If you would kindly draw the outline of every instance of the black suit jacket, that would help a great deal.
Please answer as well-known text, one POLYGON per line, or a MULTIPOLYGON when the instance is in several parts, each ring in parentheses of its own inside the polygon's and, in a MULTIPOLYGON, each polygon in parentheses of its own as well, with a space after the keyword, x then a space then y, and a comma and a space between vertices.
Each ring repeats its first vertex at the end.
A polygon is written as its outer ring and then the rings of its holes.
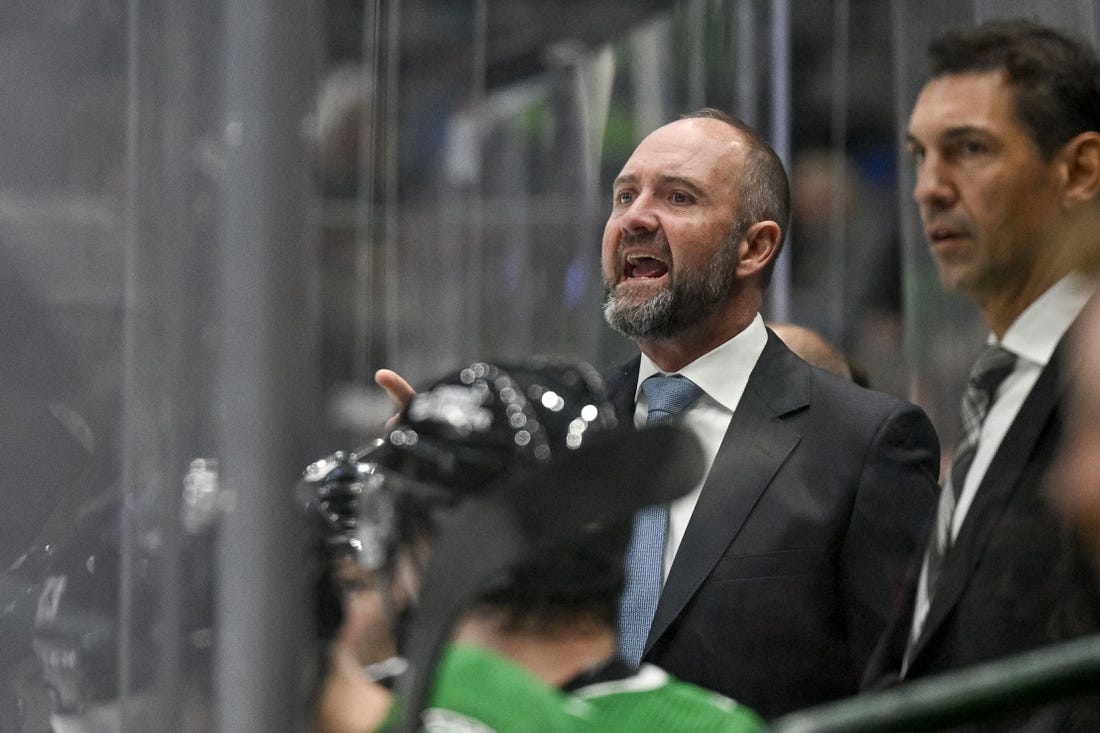
MULTIPOLYGON (((1056 453, 1062 429, 1064 386, 1060 378, 1067 338, 1063 338, 1020 410, 993 458, 942 568, 940 578, 906 678, 922 677, 1009 655, 1100 630, 1100 593, 1082 548, 1045 496, 1044 478, 1056 453)), ((898 683, 901 663, 910 629, 922 555, 912 566, 901 606, 868 666, 864 682, 866 688, 881 688, 898 683)), ((1036 730, 1076 730, 1065 721, 1037 726, 1036 730)), ((1014 730, 1022 719, 992 723, 992 730, 1014 730)))
MULTIPOLYGON (((683 679, 723 693, 755 709, 766 718, 855 693, 869 655, 894 610, 906 572, 929 523, 937 494, 938 442, 928 418, 914 405, 860 387, 809 365, 793 354, 769 329, 768 342, 749 379, 703 488, 661 595, 643 657, 683 679)), ((604 375, 621 421, 632 424, 640 357, 604 375)))

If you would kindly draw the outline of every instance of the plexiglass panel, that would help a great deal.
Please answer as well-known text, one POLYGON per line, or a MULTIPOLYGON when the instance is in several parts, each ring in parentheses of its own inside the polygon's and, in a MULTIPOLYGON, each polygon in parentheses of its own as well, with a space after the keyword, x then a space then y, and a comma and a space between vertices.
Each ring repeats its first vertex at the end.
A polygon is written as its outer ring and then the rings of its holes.
POLYGON ((221 3, 132 3, 107 1, 16 4, 0 11, 4 114, 0 198, 4 263, 3 489, 0 495, 3 600, 0 606, 0 731, 204 731, 237 727, 228 711, 266 729, 291 730, 304 702, 291 684, 297 624, 286 621, 303 603, 287 558, 296 557, 289 488, 306 460, 316 454, 314 355, 312 240, 308 233, 307 123, 315 92, 319 22, 307 9, 275 13, 255 3, 244 16, 221 3), (241 660, 238 675, 226 660, 241 660))

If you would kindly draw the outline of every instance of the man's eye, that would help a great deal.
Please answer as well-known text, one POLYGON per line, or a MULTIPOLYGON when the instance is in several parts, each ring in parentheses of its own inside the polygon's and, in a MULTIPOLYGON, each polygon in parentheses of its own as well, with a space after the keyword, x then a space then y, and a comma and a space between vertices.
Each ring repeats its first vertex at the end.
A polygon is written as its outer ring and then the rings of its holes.
POLYGON ((962 140, 955 146, 956 154, 963 156, 974 156, 983 155, 988 151, 988 147, 982 142, 975 140, 962 140))
POLYGON ((691 203, 693 200, 691 196, 683 192, 673 192, 669 198, 675 203, 681 204, 686 203, 691 203))
POLYGON ((616 204, 621 205, 632 203, 634 197, 632 192, 628 191, 621 191, 615 194, 614 200, 616 204))

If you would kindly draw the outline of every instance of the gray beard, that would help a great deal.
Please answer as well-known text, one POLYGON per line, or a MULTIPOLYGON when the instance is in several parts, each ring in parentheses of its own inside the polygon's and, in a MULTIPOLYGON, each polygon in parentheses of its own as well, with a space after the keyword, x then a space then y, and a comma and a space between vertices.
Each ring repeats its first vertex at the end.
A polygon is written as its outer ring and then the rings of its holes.
POLYGON ((661 340, 673 337, 717 311, 734 287, 732 270, 736 249, 736 242, 726 243, 703 270, 694 272, 685 271, 682 278, 674 280, 670 287, 643 301, 616 293, 616 286, 604 281, 605 299, 603 309, 605 320, 617 332, 634 339, 661 340))
POLYGON ((679 329, 673 326, 675 311, 673 289, 667 289, 642 302, 629 302, 605 286, 604 318, 613 329, 629 338, 664 338, 673 334, 679 329))

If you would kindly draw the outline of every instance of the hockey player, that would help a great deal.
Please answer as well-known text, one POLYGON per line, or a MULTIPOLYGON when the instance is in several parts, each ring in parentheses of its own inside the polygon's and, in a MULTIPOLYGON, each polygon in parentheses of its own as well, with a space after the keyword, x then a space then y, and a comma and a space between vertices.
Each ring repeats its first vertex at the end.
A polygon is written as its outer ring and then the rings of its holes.
MULTIPOLYGON (((650 664, 634 672, 616 658, 618 600, 624 584, 623 562, 633 515, 639 507, 681 495, 696 482, 700 469, 699 447, 687 433, 669 425, 620 432, 597 375, 587 364, 536 362, 519 365, 474 364, 442 379, 412 399, 385 440, 361 454, 334 456, 311 466, 303 483, 306 499, 322 518, 331 570, 346 591, 341 625, 326 624, 336 634, 318 704, 318 733, 360 733, 397 726, 446 731, 753 731, 762 725, 755 714, 728 699, 677 681, 650 664), (409 667, 394 688, 403 706, 391 704, 395 694, 363 673, 360 663, 388 655, 394 647, 408 657, 409 667), (424 690, 431 690, 426 709, 419 715, 424 690), (443 644, 439 664, 433 669, 436 650, 443 644)), ((393 668, 393 659, 372 669, 393 668)))

